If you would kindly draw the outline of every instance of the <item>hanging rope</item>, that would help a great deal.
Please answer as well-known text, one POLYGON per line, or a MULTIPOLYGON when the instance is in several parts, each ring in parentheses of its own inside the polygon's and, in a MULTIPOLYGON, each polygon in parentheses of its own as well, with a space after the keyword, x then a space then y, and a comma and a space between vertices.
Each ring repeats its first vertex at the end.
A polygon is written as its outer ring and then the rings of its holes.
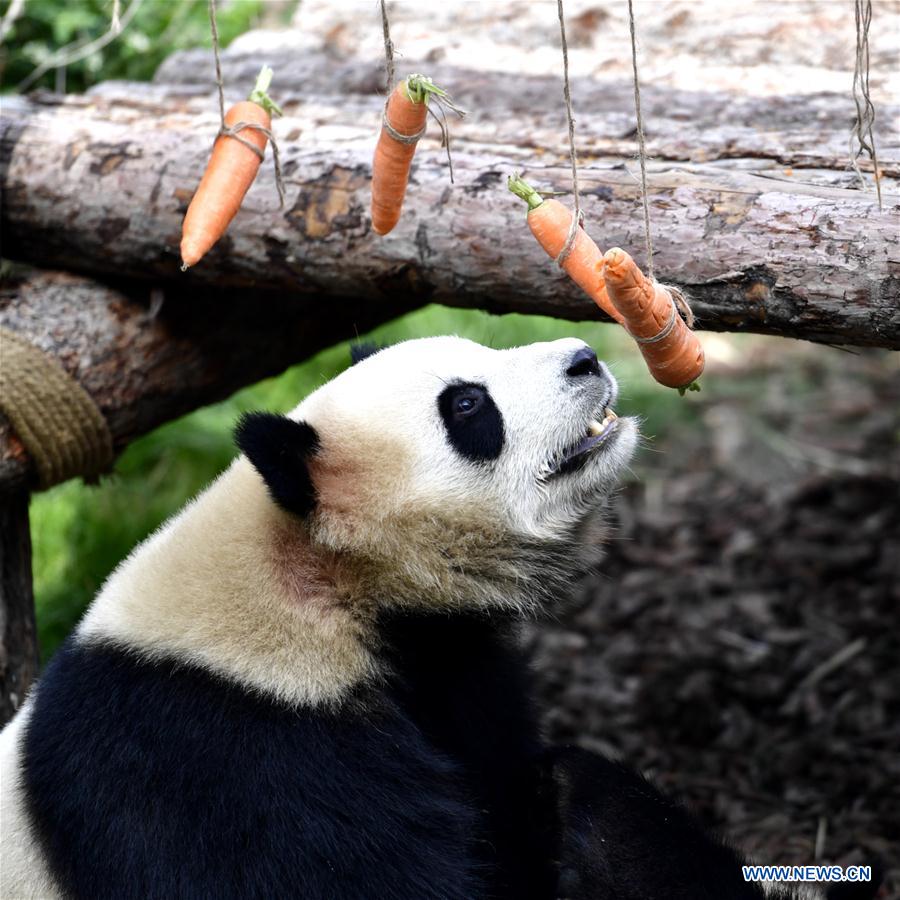
MULTIPOLYGON (((390 28, 386 5, 386 0, 380 0, 385 56, 385 68, 386 74, 385 85, 385 94, 386 98, 382 118, 382 126, 393 139, 402 144, 416 144, 427 131, 427 123, 418 131, 413 134, 405 134, 398 131, 391 125, 387 115, 388 104, 394 84, 395 71, 394 60, 394 46, 390 36, 390 28)), ((452 178, 452 163, 451 165, 451 180, 452 178)))
POLYGON ((216 0, 209 0, 209 11, 215 66, 220 118, 220 127, 217 137, 221 136, 233 138, 254 152, 260 159, 264 161, 264 151, 245 138, 240 136, 239 132, 245 129, 255 130, 263 134, 272 145, 276 186, 279 197, 280 207, 284 206, 285 194, 278 145, 270 129, 258 123, 240 121, 229 127, 225 121, 224 88, 220 62, 219 43, 216 15, 216 0))
POLYGON ((583 223, 583 214, 580 204, 580 194, 578 181, 577 160, 574 136, 574 119, 570 88, 568 58, 568 52, 563 5, 563 0, 557 0, 563 60, 564 90, 568 129, 568 135, 572 175, 574 202, 574 213, 566 239, 556 259, 556 265, 562 267, 574 244, 577 230, 583 223))
MULTIPOLYGON (((394 87, 395 70, 394 57, 395 48, 390 35, 390 28, 386 0, 380 0, 385 56, 386 85, 385 90, 386 99, 382 116, 382 128, 396 141, 403 144, 415 144, 423 137, 427 129, 427 124, 414 134, 407 135, 396 130, 391 124, 387 115, 388 104, 394 87)), ((446 149, 451 184, 454 183, 454 175, 450 143, 450 132, 447 124, 445 107, 451 109, 461 118, 465 117, 466 111, 457 106, 445 91, 436 91, 431 93, 429 99, 439 107, 440 116, 430 104, 426 104, 426 111, 436 122, 441 132, 441 147, 446 149)))
POLYGON ((856 106, 857 116, 849 138, 850 162, 865 191, 866 183, 858 164, 858 160, 864 150, 873 162, 875 186, 878 200, 879 211, 883 211, 879 171, 873 129, 875 118, 875 110, 869 94, 869 71, 870 59, 868 37, 872 16, 871 0, 855 0, 856 55, 853 85, 853 98, 856 106))
MULTIPOLYGON (((653 250, 646 173, 646 146, 641 104, 640 82, 638 73, 636 33, 632 0, 628 0, 629 23, 632 57, 633 83, 641 181, 641 195, 644 225, 647 275, 651 281, 655 281, 653 258, 653 250)), ((670 318, 657 335, 649 338, 634 338, 640 343, 653 343, 663 340, 672 330, 675 323, 676 310, 681 314, 689 328, 693 328, 695 320, 689 301, 681 290, 671 285, 663 285, 673 300, 672 310, 670 318)))
POLYGON ((386 84, 385 95, 389 98, 394 82, 394 47, 390 35, 390 29, 386 5, 386 0, 380 0, 384 41, 385 54, 386 84))
POLYGON ((633 74, 633 82, 639 152, 639 157, 641 176, 641 195, 644 220, 647 274, 650 279, 654 280, 653 253, 646 174, 646 150, 641 105, 641 100, 638 71, 635 26, 632 0, 628 0, 629 23, 631 43, 633 74))
POLYGON ((0 348, 3 354, 0 369, 0 407, 34 463, 38 473, 40 486, 45 488, 77 476, 92 480, 109 469, 113 459, 112 439, 107 423, 89 394, 62 367, 57 360, 45 353, 20 334, 0 326, 0 348))

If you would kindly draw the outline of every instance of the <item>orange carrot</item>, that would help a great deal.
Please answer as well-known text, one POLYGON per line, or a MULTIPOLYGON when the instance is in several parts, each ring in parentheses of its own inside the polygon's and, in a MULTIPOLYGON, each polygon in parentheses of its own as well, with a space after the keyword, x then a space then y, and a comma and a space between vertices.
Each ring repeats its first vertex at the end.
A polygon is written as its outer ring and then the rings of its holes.
POLYGON ((704 366, 704 352, 696 335, 687 326, 673 306, 672 296, 666 288, 646 277, 627 253, 618 248, 612 248, 603 257, 603 275, 610 298, 624 318, 624 325, 634 337, 645 340, 655 338, 671 326, 670 330, 662 337, 649 343, 639 340, 638 344, 652 375, 659 383, 672 388, 687 389, 702 374, 704 366))
MULTIPOLYGON (((557 258, 565 243, 573 215, 559 200, 545 199, 521 178, 515 175, 508 179, 508 189, 528 203, 527 221, 534 236, 550 257, 557 258)), ((583 228, 578 228, 571 250, 562 263, 562 268, 594 301, 607 315, 623 325, 623 317, 610 300, 603 277, 603 259, 601 251, 583 228)))
MULTIPOLYGON (((416 141, 408 142, 398 141, 383 124, 376 147, 373 161, 371 213, 373 230, 380 235, 388 234, 399 221, 411 164, 416 148, 416 141)), ((413 74, 397 85, 390 95, 384 117, 395 132, 406 137, 412 137, 421 133, 426 125, 428 99, 431 94, 446 99, 448 94, 425 76, 413 74)))
MULTIPOLYGON (((249 148, 233 137, 221 135, 216 139, 206 170, 190 204, 183 222, 181 249, 183 269, 194 265, 205 255, 224 233, 240 207, 244 197, 254 180, 261 163, 261 158, 249 148)), ((239 122, 254 123, 270 129, 272 115, 280 115, 281 111, 266 94, 272 78, 272 70, 264 66, 248 99, 232 106, 225 115, 225 127, 231 127, 239 122)), ((246 128, 239 132, 240 137, 264 151, 267 143, 266 135, 254 128, 246 128)))

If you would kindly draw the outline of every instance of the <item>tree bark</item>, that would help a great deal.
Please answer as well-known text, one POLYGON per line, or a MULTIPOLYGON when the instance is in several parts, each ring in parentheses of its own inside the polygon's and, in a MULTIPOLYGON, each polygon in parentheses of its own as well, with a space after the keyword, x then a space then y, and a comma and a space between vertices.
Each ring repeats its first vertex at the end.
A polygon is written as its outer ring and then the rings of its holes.
MULTIPOLYGON (((368 214, 370 159, 382 101, 375 93, 340 93, 346 76, 323 56, 323 71, 333 70, 337 87, 329 94, 286 103, 286 117, 276 123, 287 187, 287 206, 279 211, 270 163, 265 164, 228 233, 205 259, 186 275, 179 274, 180 221, 207 159, 218 123, 214 97, 189 86, 108 84, 86 97, 8 98, 0 138, 0 179, 5 195, 0 226, 8 256, 77 270, 163 280, 192 291, 202 285, 251 286, 295 296, 357 296, 375 304, 419 305, 428 302, 585 319, 600 317, 598 311, 538 248, 525 223, 524 205, 505 190, 505 175, 516 168, 543 189, 567 190, 570 180, 561 114, 545 79, 517 79, 514 92, 500 78, 459 71, 460 100, 476 109, 467 120, 452 123, 456 185, 450 186, 445 156, 432 136, 419 145, 401 224, 385 239, 372 233, 368 214)), ((649 89, 645 98, 651 129, 650 195, 657 277, 689 292, 701 329, 770 333, 827 342, 900 348, 900 278, 894 169, 885 167, 885 212, 880 214, 873 196, 848 187, 843 155, 849 111, 846 98, 757 100, 649 89)), ((580 103, 591 112, 579 120, 580 175, 587 228, 602 247, 623 246, 643 264, 644 239, 635 167, 624 162, 634 152, 627 92, 586 83, 580 103)), ((887 142, 884 158, 897 157, 887 142)))
MULTIPOLYGON (((322 349, 408 310, 401 302, 393 300, 374 305, 347 298, 291 297, 251 288, 228 291, 183 284, 177 288, 135 283, 104 284, 70 274, 31 270, 0 286, 0 323, 24 336, 57 359, 94 399, 109 425, 116 451, 159 425, 206 404, 222 399, 241 387, 277 373, 322 349)), ((30 459, 4 417, 0 416, 0 498, 34 486, 30 459)))
POLYGON ((0 642, 0 727, 10 719, 21 705, 31 684, 37 675, 39 658, 36 631, 31 572, 31 545, 28 514, 29 494, 23 490, 0 498, 0 642))
MULTIPOLYGON (((641 90, 648 155, 659 161, 706 163, 728 160, 731 168, 782 175, 785 166, 822 170, 823 185, 859 188, 858 179, 848 165, 848 130, 856 112, 849 95, 828 93, 800 96, 740 96, 726 92, 679 90, 647 84, 641 90)), ((455 101, 470 112, 462 123, 450 117, 454 140, 466 141, 489 135, 488 143, 513 146, 526 150, 565 150, 567 137, 559 77, 535 76, 523 70, 507 73, 441 64, 439 81, 451 88, 455 101)), ((326 99, 330 107, 349 100, 354 109, 340 118, 351 123, 362 109, 358 99, 368 98, 368 107, 376 110, 384 101, 384 60, 342 59, 316 42, 302 54, 283 43, 266 52, 266 58, 276 71, 278 96, 288 111, 326 99)), ((577 144, 583 165, 602 155, 633 162, 637 153, 632 82, 603 82, 579 77, 571 85, 577 127, 577 144)), ((209 50, 201 49, 175 52, 158 69, 152 86, 109 82, 94 87, 91 97, 121 98, 126 87, 131 99, 153 103, 160 88, 184 98, 212 97, 212 71, 209 50)), ((250 50, 230 49, 223 53, 223 82, 229 99, 240 100, 259 70, 258 40, 250 50)), ((898 105, 882 104, 878 106, 880 165, 891 189, 896 193, 900 176, 900 139, 894 130, 882 125, 900 112, 898 105)), ((432 71, 435 65, 428 60, 403 58, 403 71, 432 71)), ((871 165, 862 158, 862 169, 871 172, 871 165)), ((469 62, 475 67, 480 60, 473 54, 469 62)))

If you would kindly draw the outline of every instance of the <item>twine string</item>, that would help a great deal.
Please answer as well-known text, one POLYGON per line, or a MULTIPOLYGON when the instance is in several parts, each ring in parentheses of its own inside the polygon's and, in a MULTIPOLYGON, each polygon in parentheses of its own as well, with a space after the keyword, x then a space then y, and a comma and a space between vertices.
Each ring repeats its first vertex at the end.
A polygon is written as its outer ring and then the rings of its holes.
POLYGON ((577 156, 574 137, 575 133, 574 127, 575 123, 571 98, 569 75, 568 52, 563 5, 563 0, 557 0, 558 14, 560 29, 563 60, 563 71, 564 81, 563 90, 566 109, 574 201, 574 212, 565 241, 555 261, 558 266, 562 267, 569 255, 574 245, 577 233, 577 229, 583 225, 583 213, 581 209, 577 165, 577 156))
POLYGON ((672 298, 674 304, 685 321, 689 329, 693 329, 695 322, 695 318, 687 296, 682 290, 672 285, 662 285, 672 298))
POLYGON ((856 54, 853 84, 853 97, 856 108, 856 117, 849 139, 850 163, 865 191, 866 183, 859 166, 858 161, 863 152, 867 152, 873 164, 875 188, 878 200, 879 211, 883 211, 879 170, 873 130, 875 118, 875 109, 869 93, 869 77, 870 59, 868 37, 872 16, 872 7, 871 0, 855 0, 856 54))
POLYGON ((382 118, 382 125, 391 138, 402 144, 415 144, 423 137, 427 129, 427 125, 422 127, 419 131, 409 135, 397 131, 391 124, 387 115, 387 105, 386 103, 382 118))
POLYGON ((641 104, 636 45, 636 35, 632 0, 628 0, 628 8, 633 70, 633 83, 637 134, 639 149, 639 158, 641 177, 641 193, 644 221, 647 274, 650 279, 654 280, 653 253, 646 175, 646 151, 641 104))
MULTIPOLYGON (((441 146, 446 149, 449 169, 449 175, 451 184, 455 184, 450 143, 450 131, 446 121, 446 113, 442 105, 439 101, 437 104, 441 114, 439 116, 430 105, 427 109, 428 113, 434 118, 441 131, 441 146)), ((451 103, 450 106, 457 111, 459 115, 464 116, 464 112, 460 110, 451 103)))
POLYGON ((683 292, 677 287, 656 282, 662 288, 666 291, 671 301, 670 314, 666 323, 657 334, 650 337, 642 337, 633 333, 630 329, 626 329, 632 338, 639 344, 652 344, 663 340, 670 334, 675 326, 678 314, 684 319, 688 328, 693 330, 695 318, 687 298, 683 292))
POLYGON ((651 337, 641 337, 636 335, 628 329, 630 335, 637 343, 644 344, 652 344, 661 341, 669 335, 673 329, 675 325, 677 313, 674 301, 671 305, 669 318, 661 330, 655 335, 651 337))
MULTIPOLYGON (((644 223, 647 275, 651 282, 656 282, 654 274, 652 235, 651 229, 646 171, 646 146, 641 104, 641 97, 637 53, 636 31, 633 8, 633 0, 628 0, 628 8, 633 74, 633 84, 641 182, 641 197, 644 223)), ((667 293, 671 302, 671 312, 666 324, 654 337, 642 338, 632 335, 638 343, 645 344, 655 343, 662 340, 670 334, 675 325, 676 315, 680 314, 689 328, 693 328, 695 320, 690 304, 685 294, 675 286, 667 285, 660 285, 667 293)))
MULTIPOLYGON (((394 45, 390 35, 390 28, 386 0, 380 0, 385 56, 386 90, 386 98, 382 119, 383 129, 396 141, 402 144, 415 144, 423 137, 427 129, 427 124, 414 134, 406 135, 396 130, 390 122, 387 113, 390 97, 394 87, 395 68, 394 59, 394 45)), ((441 131, 441 146, 446 149, 451 183, 455 183, 450 143, 450 134, 446 119, 445 107, 455 111, 462 119, 467 113, 455 104, 450 97, 444 94, 432 94, 430 98, 426 98, 426 111, 433 117, 441 131), (440 116, 436 113, 428 101, 429 99, 440 107, 440 116)))
POLYGON ((390 28, 386 5, 386 0, 380 0, 384 41, 385 57, 386 83, 386 96, 390 96, 394 82, 394 46, 390 36, 390 28))
POLYGON ((224 86, 221 68, 219 38, 216 15, 216 0, 209 0, 209 14, 214 55, 220 122, 220 126, 217 136, 233 138, 255 153, 262 162, 265 158, 264 150, 238 133, 246 129, 254 130, 264 135, 272 146, 276 187, 279 198, 279 205, 283 208, 285 200, 285 194, 279 149, 276 139, 270 129, 258 123, 240 121, 229 127, 225 122, 224 86))

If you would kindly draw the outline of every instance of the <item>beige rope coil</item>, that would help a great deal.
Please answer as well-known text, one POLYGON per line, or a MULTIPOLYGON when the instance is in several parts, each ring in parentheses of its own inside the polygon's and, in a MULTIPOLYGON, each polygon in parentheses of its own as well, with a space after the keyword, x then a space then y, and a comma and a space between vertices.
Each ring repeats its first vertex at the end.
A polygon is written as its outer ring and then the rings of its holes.
POLYGON ((76 476, 91 480, 108 470, 113 460, 112 437, 106 422, 90 395, 62 367, 58 361, 45 353, 21 335, 0 325, 0 407, 33 460, 39 476, 40 487, 46 488, 76 476))

